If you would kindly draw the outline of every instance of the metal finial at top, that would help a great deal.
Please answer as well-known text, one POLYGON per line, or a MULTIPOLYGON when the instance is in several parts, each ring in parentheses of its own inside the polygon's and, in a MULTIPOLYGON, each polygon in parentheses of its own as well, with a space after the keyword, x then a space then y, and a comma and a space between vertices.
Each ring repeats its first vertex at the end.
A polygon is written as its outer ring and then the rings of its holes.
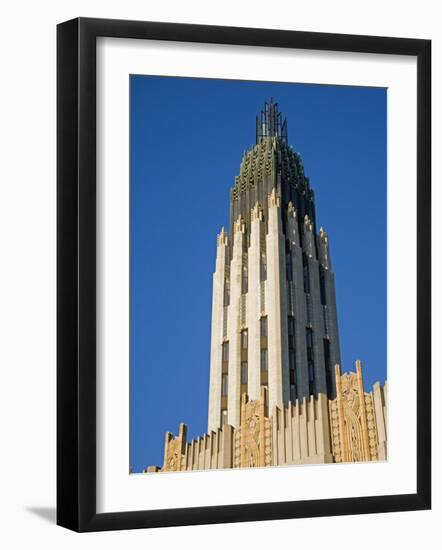
POLYGON ((287 142, 287 122, 285 118, 283 119, 281 114, 278 109, 278 104, 273 102, 273 98, 271 98, 269 102, 266 101, 260 115, 256 117, 256 142, 257 144, 261 142, 263 138, 272 137, 277 137, 287 142))

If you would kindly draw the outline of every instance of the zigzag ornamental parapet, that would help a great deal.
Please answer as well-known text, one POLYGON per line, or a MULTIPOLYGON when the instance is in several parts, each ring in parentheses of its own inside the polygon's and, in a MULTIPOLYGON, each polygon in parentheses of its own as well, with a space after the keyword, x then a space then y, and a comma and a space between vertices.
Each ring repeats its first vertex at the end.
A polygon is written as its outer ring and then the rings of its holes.
POLYGON ((356 371, 341 375, 339 365, 335 367, 337 394, 336 399, 329 399, 324 395, 290 403, 282 410, 276 407, 270 415, 267 405, 268 398, 266 387, 261 389, 260 399, 251 400, 243 393, 241 400, 241 422, 237 428, 228 425, 199 437, 191 442, 186 441, 187 426, 181 423, 178 436, 166 433, 164 461, 163 466, 146 468, 145 472, 173 472, 197 470, 264 467, 280 465, 325 463, 364 462, 381 460, 379 449, 384 452, 386 441, 380 441, 377 427, 385 424, 386 408, 381 417, 376 415, 374 403, 374 393, 384 391, 377 382, 370 393, 361 389, 362 374, 361 363, 356 361, 356 371))

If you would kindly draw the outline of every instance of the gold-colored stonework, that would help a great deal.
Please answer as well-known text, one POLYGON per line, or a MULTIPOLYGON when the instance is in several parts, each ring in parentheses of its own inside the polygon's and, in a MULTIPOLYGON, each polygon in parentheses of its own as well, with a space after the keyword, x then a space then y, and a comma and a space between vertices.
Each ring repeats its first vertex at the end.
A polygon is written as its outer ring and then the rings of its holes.
POLYGON ((335 368, 337 398, 330 402, 330 411, 333 454, 336 462, 353 462, 378 460, 378 449, 379 441, 373 403, 373 393, 365 393, 363 387, 362 374, 360 361, 356 361, 356 372, 341 375, 339 365, 335 368))
POLYGON ((269 418, 265 416, 265 391, 263 387, 261 400, 256 400, 248 401, 246 394, 243 394, 241 406, 241 425, 234 433, 234 444, 233 467, 248 467, 269 466, 272 462, 272 427, 269 418))
POLYGON ((259 467, 283 465, 340 462, 357 462, 383 460, 387 458, 386 422, 387 418, 386 387, 376 383, 371 392, 364 392, 361 365, 357 360, 356 371, 341 375, 339 365, 335 366, 336 398, 332 400, 323 394, 290 404, 282 410, 277 407, 268 412, 266 389, 262 386, 260 400, 249 400, 246 394, 242 394, 240 423, 238 427, 227 425, 187 443, 187 426, 180 423, 179 435, 175 437, 167 431, 165 440, 164 461, 162 467, 151 466, 144 472, 171 472, 214 469, 259 467))
POLYGON ((186 425, 181 423, 178 437, 173 437, 173 435, 168 432, 166 433, 166 437, 164 459, 163 470, 168 471, 181 471, 181 469, 185 469, 184 456, 183 457, 185 446, 187 430, 186 425))

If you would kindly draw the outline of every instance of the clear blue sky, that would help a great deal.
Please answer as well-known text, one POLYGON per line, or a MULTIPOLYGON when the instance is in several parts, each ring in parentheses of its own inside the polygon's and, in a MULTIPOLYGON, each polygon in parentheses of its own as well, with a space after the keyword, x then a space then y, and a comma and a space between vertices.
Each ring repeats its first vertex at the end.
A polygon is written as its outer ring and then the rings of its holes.
POLYGON ((301 155, 307 175, 316 194, 317 221, 329 234, 333 267, 335 273, 343 371, 353 370, 356 358, 362 359, 365 387, 386 379, 386 89, 140 76, 132 76, 130 80, 131 196, 130 231, 131 369, 130 462, 133 472, 141 471, 146 465, 162 465, 165 431, 177 432, 180 421, 189 425, 189 439, 205 433, 207 426, 212 275, 215 266, 216 236, 221 227, 229 225, 229 190, 238 171, 243 152, 255 142, 255 118, 266 100, 272 96, 287 117, 289 142, 301 155))

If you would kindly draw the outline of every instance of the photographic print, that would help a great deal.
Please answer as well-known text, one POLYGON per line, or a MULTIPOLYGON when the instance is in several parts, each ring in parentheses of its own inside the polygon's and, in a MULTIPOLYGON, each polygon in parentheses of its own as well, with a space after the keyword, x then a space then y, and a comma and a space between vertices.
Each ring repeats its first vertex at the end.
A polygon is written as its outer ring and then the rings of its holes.
POLYGON ((130 473, 160 474, 164 472, 385 461, 388 455, 387 404, 387 140, 387 89, 383 88, 130 75, 130 473))
POLYGON ((431 497, 431 40, 139 21, 76 18, 57 25, 57 523, 77 532, 379 513, 430 509, 431 497))

